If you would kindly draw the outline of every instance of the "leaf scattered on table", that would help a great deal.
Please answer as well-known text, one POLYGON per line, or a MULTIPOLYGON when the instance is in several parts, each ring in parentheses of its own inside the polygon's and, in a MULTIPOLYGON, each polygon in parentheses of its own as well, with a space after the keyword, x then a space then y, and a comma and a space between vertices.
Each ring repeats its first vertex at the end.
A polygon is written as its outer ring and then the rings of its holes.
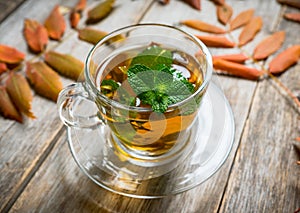
POLYGON ((160 3, 165 5, 168 4, 169 4, 170 0, 159 0, 160 3))
POLYGON ((225 0, 210 0, 213 2, 218 5, 224 5, 225 4, 225 0))
POLYGON ((288 13, 284 14, 284 17, 285 19, 293 21, 298 22, 300 23, 300 13, 299 12, 297 13, 288 13))
POLYGON ((278 50, 282 45, 285 39, 285 32, 283 31, 279 31, 269 36, 264 39, 258 44, 254 50, 253 58, 256 60, 260 60, 265 59, 272 54, 278 50))
POLYGON ((48 32, 48 34, 50 38, 56 40, 60 40, 65 32, 66 26, 65 20, 63 16, 60 12, 59 7, 61 6, 57 5, 56 5, 49 15, 45 21, 44 25, 46 28, 48 32))
POLYGON ((279 3, 287 5, 292 7, 299 8, 300 10, 300 1, 298 0, 277 0, 278 3, 279 1, 279 3))
POLYGON ((232 16, 233 12, 233 10, 231 6, 227 4, 224 3, 223 5, 218 5, 217 8, 217 15, 219 22, 225 25, 228 23, 232 16))
POLYGON ((254 9, 250 9, 246 10, 238 14, 235 18, 231 20, 230 25, 230 30, 234 30, 243 26, 250 22, 250 21, 252 18, 254 13, 254 9))
POLYGON ((75 11, 77 12, 81 12, 86 8, 87 0, 79 0, 74 8, 75 11))
POLYGON ((54 70, 63 75, 74 80, 78 80, 82 73, 83 72, 84 66, 83 62, 72 56, 67 54, 63 54, 56 52, 52 51, 48 51, 50 52, 45 53, 45 59, 46 63, 54 69, 54 70))
POLYGON ((88 11, 88 17, 86 21, 87 24, 90 24, 95 23, 103 19, 109 15, 113 8, 115 1, 116 0, 105 0, 92 9, 88 11))
POLYGON ((0 112, 4 117, 5 118, 11 119, 16 121, 20 123, 24 122, 23 121, 22 115, 18 112, 16 108, 13 104, 7 92, 5 87, 4 86, 0 86, 0 112))
POLYGON ((296 141, 299 141, 300 143, 300 137, 298 137, 297 136, 296 141))
POLYGON ((242 64, 249 59, 249 57, 242 53, 238 53, 236 54, 232 54, 218 55, 214 55, 213 58, 214 60, 221 59, 228 61, 229 61, 242 64))
POLYGON ((101 39, 108 34, 107 33, 107 32, 102 31, 94 29, 88 27, 78 30, 78 35, 79 39, 83 40, 84 41, 88 42, 94 45, 101 39))
POLYGON ((62 90, 63 86, 61 81, 59 75, 47 65, 43 62, 39 62, 31 63, 27 63, 26 75, 34 89, 38 94, 55 102, 57 101, 58 93, 62 90))
POLYGON ((0 63, 0 74, 6 71, 8 70, 6 69, 8 69, 6 64, 1 62, 0 63))
POLYGON ((277 74, 281 73, 286 70, 290 67, 298 62, 300 55, 300 45, 293 45, 280 53, 274 58, 272 60, 269 64, 269 72, 274 73, 272 74, 277 74))
POLYGON ((25 58, 25 54, 22 52, 13 47, 5 45, 1 45, 0 43, 0 62, 4 62, 10 64, 16 64, 22 62, 25 58))
POLYGON ((201 10, 201 1, 199 0, 182 0, 194 8, 198 10, 201 10))
POLYGON ((72 11, 70 14, 70 19, 71 27, 75 29, 76 29, 79 22, 81 18, 81 14, 80 13, 76 11, 72 11))
POLYGON ((228 61, 221 59, 214 59, 213 62, 213 67, 218 70, 223 72, 224 73, 251 80, 258 80, 263 74, 263 72, 254 68, 246 67, 248 66, 237 63, 228 61))
POLYGON ((200 39, 205 45, 209 47, 228 48, 233 48, 235 45, 235 43, 231 41, 227 38, 224 36, 215 36, 211 35, 207 36, 200 35, 196 35, 196 37, 200 39))
POLYGON ((46 28, 41 24, 38 21, 30 19, 25 19, 24 22, 24 31, 23 29, 24 36, 29 47, 33 52, 39 53, 43 51, 48 43, 48 33, 46 28))
POLYGON ((192 28, 196 29, 200 31, 212 33, 219 34, 223 34, 227 32, 222 28, 216 26, 202 21, 193 19, 188 19, 190 20, 184 20, 180 22, 180 23, 192 28))
POLYGON ((8 93, 11 98, 12 101, 18 110, 26 115, 31 118, 35 118, 34 114, 31 111, 31 103, 33 98, 30 87, 27 81, 23 75, 14 72, 10 72, 9 76, 6 82, 6 88, 8 93))
POLYGON ((261 29, 263 25, 263 23, 262 18, 258 16, 253 18, 252 19, 244 28, 241 33, 239 37, 239 46, 242 46, 253 40, 256 35, 261 29))

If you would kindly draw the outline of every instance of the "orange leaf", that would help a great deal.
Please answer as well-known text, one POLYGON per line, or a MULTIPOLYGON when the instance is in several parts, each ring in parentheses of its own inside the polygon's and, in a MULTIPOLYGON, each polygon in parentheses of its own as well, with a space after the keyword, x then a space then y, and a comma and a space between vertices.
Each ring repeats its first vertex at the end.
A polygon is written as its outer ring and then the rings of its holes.
POLYGON ((15 64, 19 63, 23 61, 25 57, 25 54, 12 47, 5 45, 1 45, 0 43, 0 62, 4 62, 10 64, 15 64))
POLYGON ((300 137, 297 137, 296 140, 300 142, 300 137))
POLYGON ((66 24, 63 16, 60 12, 59 7, 59 5, 56 5, 50 14, 47 18, 44 24, 48 32, 49 37, 55 40, 60 40, 62 37, 64 33, 66 28, 66 24))
POLYGON ((6 71, 7 71, 7 65, 4 63, 0 62, 0 74, 6 71))
POLYGON ((255 80, 259 79, 260 76, 262 76, 263 72, 253 68, 248 67, 244 65, 237 63, 228 61, 221 59, 217 59, 213 60, 213 65, 215 69, 225 71, 225 73, 251 80, 255 80))
POLYGON ((160 3, 164 5, 169 4, 170 0, 159 0, 160 3))
POLYGON ((270 63, 269 66, 269 71, 274 74, 278 74, 281 73, 287 69, 291 66, 295 64, 299 60, 300 54, 300 45, 293 45, 277 55, 270 63))
POLYGON ((225 0, 212 0, 215 4, 220 5, 224 5, 225 4, 225 0))
POLYGON ((239 46, 242 46, 253 40, 255 36, 261 29, 263 25, 263 22, 261 17, 254 17, 245 27, 242 31, 239 37, 239 46))
POLYGON ((27 43, 29 47, 32 51, 37 53, 42 52, 45 48, 48 42, 48 33, 45 27, 38 22, 34 20, 29 19, 25 19, 24 24, 24 28, 23 32, 27 43))
POLYGON ((88 42, 94 45, 101 39, 108 34, 107 33, 107 32, 102 31, 94 29, 88 27, 83 29, 78 30, 78 35, 79 39, 83 40, 84 41, 88 42))
POLYGON ((239 63, 243 64, 245 61, 249 59, 250 58, 242 53, 237 53, 239 54, 233 54, 219 55, 213 56, 213 58, 214 60, 221 59, 228 61, 235 62, 235 63, 239 63))
POLYGON ((191 19, 192 20, 187 20, 181 21, 181 24, 183 24, 189 27, 205 32, 220 34, 223 34, 227 32, 225 30, 221 28, 199 20, 195 20, 191 19))
POLYGON ((70 15, 70 20, 72 29, 73 27, 75 30, 81 18, 81 14, 79 12, 73 11, 72 11, 70 15))
POLYGON ((113 8, 113 6, 115 2, 115 0, 105 0, 92 9, 88 11, 88 17, 86 23, 88 24, 97 22, 101 20, 107 16, 109 15, 113 8))
POLYGON ((253 58, 256 60, 261 60, 266 58, 278 50, 282 45, 285 39, 285 32, 283 31, 279 31, 267 37, 260 42, 256 47, 254 51, 253 58))
POLYGON ((230 30, 233 30, 243 26, 247 24, 252 18, 254 13, 254 9, 249 9, 247 10, 246 10, 240 13, 232 20, 231 19, 230 26, 230 30))
POLYGON ((226 25, 230 19, 233 13, 233 10, 231 6, 227 4, 225 4, 217 6, 217 15, 218 19, 222 24, 226 25))
POLYGON ((234 43, 228 39, 224 36, 208 36, 196 35, 196 37, 200 39, 206 46, 211 47, 216 47, 229 48, 233 48, 235 45, 235 43, 234 43))
POLYGON ((182 0, 194 8, 198 10, 201 10, 201 1, 199 0, 182 0))
POLYGON ((300 22, 300 13, 287 13, 283 15, 285 16, 284 17, 285 19, 297 22, 300 22))
POLYGON ((279 3, 287 5, 292 7, 299 8, 300 10, 300 1, 298 0, 277 0, 279 3))
POLYGON ((74 80, 78 80, 82 73, 84 68, 84 63, 70 55, 58 53, 53 51, 50 51, 45 54, 45 59, 46 63, 52 67, 55 70, 61 74, 65 76, 74 80))
POLYGON ((45 63, 41 62, 30 63, 28 62, 27 64, 26 75, 30 82, 33 86, 34 90, 40 95, 56 102, 59 93, 62 89, 63 87, 62 83, 58 74, 48 66, 45 63))
POLYGON ((35 118, 34 114, 31 111, 31 104, 33 97, 31 92, 30 87, 26 79, 20 74, 14 72, 10 72, 9 76, 6 82, 6 88, 8 93, 11 98, 12 102, 13 102, 17 109, 29 117, 34 118, 35 118))
POLYGON ((79 0, 74 9, 76 12, 81 12, 85 9, 87 1, 85 0, 79 0))
POLYGON ((7 92, 5 87, 4 86, 0 86, 0 113, 6 118, 12 119, 17 121, 21 123, 23 122, 23 120, 22 115, 18 112, 16 108, 13 104, 7 92))

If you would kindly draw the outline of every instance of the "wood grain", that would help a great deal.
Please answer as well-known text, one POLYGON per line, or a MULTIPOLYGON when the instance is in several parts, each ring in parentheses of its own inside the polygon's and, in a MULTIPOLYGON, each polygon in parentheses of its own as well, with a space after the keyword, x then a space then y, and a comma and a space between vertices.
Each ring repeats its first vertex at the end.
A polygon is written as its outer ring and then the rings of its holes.
POLYGON ((11 0, 9 1, 0 1, 0 23, 11 13, 24 2, 27 0, 11 0))

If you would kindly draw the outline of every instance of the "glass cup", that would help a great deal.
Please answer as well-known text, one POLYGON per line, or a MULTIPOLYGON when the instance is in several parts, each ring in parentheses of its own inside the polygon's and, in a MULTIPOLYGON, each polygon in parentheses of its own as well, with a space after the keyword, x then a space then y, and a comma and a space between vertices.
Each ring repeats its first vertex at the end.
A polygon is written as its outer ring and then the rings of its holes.
POLYGON ((85 63, 84 81, 70 85, 61 91, 58 101, 60 118, 69 128, 92 129, 106 127, 110 130, 108 147, 115 150, 116 156, 124 161, 128 160, 141 166, 154 166, 161 165, 171 162, 183 153, 187 154, 192 147, 191 130, 195 122, 199 109, 212 75, 212 58, 206 46, 199 40, 192 35, 176 27, 159 24, 139 24, 122 28, 111 33, 98 42, 89 53, 85 63), (132 100, 138 101, 137 94, 128 92, 128 80, 122 69, 127 66, 131 59, 136 55, 137 51, 152 45, 156 45, 171 51, 176 62, 174 66, 181 65, 186 68, 183 74, 188 76, 190 81, 195 85, 195 91, 189 93, 185 99, 169 105, 165 112, 158 112, 147 106, 132 104, 132 100), (107 88, 101 86, 101 82, 109 75, 115 79, 121 79, 115 95, 109 96, 103 91, 107 88), (79 102, 89 111, 90 102, 97 107, 97 113, 90 115, 77 115, 72 110, 73 105, 79 99, 84 101, 79 102), (120 101, 120 94, 126 96, 124 101, 120 101))

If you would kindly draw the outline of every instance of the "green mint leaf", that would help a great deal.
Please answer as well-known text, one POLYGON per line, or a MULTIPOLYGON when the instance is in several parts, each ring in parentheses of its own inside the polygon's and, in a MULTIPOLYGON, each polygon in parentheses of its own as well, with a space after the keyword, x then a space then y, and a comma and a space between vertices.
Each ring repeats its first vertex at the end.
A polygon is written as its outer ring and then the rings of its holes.
POLYGON ((118 83, 112 79, 106 79, 101 82, 101 86, 100 87, 103 94, 106 94, 116 91, 119 87, 118 83))
POLYGON ((164 49, 156 45, 151 45, 153 46, 150 46, 142 52, 135 57, 133 59, 130 66, 133 66, 138 64, 146 66, 150 68, 150 69, 159 70, 157 67, 162 65, 171 66, 172 62, 173 62, 172 55, 171 51, 164 49))

